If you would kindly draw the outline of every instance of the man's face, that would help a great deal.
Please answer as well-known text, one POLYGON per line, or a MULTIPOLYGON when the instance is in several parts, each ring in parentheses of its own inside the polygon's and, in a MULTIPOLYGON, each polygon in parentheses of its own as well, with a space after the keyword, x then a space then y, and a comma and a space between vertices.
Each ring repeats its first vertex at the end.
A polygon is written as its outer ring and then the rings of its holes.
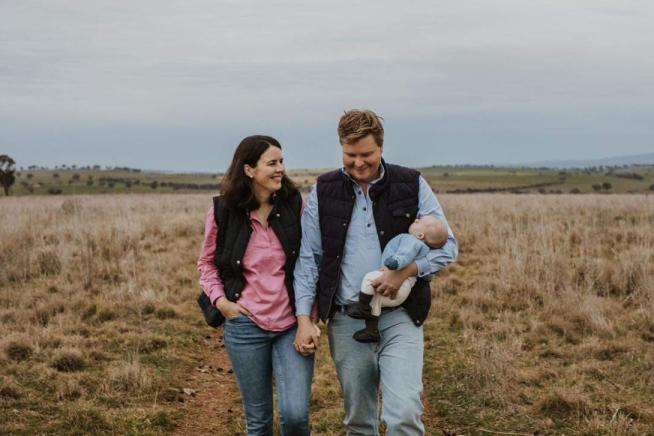
POLYGON ((381 163, 383 147, 379 146, 372 135, 369 135, 351 144, 346 143, 342 144, 343 160, 343 164, 347 172, 355 181, 363 183, 368 183, 377 177, 381 163))

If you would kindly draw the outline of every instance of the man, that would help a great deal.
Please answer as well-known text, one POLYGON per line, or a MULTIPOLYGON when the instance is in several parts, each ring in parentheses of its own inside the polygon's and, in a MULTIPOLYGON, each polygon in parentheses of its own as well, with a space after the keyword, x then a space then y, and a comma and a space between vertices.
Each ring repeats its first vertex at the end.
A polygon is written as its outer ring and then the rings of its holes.
MULTIPOLYGON (((317 301, 319 318, 327 322, 330 348, 344 397, 345 413, 344 422, 348 435, 378 435, 377 411, 378 389, 382 392, 382 418, 387 428, 387 435, 423 435, 424 427, 421 420, 422 404, 423 323, 427 316, 431 302, 429 282, 419 279, 407 299, 401 306, 383 309, 379 321, 380 342, 376 343, 361 343, 353 339, 353 333, 364 327, 364 321, 350 317, 347 313, 357 303, 363 277, 367 272, 381 268, 381 253, 388 241, 398 234, 407 232, 410 225, 416 218, 431 214, 445 221, 442 209, 426 181, 414 170, 386 163, 382 160, 384 132, 380 118, 372 111, 350 110, 341 117, 338 128, 339 139, 342 147, 343 168, 321 175, 310 193, 302 218, 302 242, 294 276, 294 283, 298 323, 295 345, 298 352, 307 353, 317 348, 320 343, 309 317, 313 303, 317 301)), ((403 281, 411 276, 426 277, 437 272, 455 259, 457 252, 457 243, 448 225, 448 240, 443 247, 430 250, 427 255, 396 271, 386 269, 374 283, 376 292, 388 297, 394 297, 403 281)))

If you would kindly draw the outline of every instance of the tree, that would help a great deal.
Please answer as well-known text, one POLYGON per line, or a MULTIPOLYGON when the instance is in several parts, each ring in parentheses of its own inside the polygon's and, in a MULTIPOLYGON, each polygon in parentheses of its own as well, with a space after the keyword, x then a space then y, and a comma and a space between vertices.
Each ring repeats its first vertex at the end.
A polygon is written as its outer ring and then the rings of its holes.
POLYGON ((5 195, 8 196, 10 187, 15 183, 15 162, 12 158, 7 155, 0 155, 0 184, 4 189, 5 195))

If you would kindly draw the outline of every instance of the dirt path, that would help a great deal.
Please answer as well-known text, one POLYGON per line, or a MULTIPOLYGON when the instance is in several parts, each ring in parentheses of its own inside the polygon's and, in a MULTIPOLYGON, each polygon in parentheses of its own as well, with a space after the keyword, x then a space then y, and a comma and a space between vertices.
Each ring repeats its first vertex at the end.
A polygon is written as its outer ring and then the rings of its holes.
POLYGON ((206 342, 205 353, 198 361, 198 365, 193 374, 184 384, 189 389, 194 391, 193 395, 184 394, 184 403, 180 403, 178 410, 184 415, 172 435, 203 435, 207 434, 222 435, 233 435, 244 434, 242 413, 238 388, 222 339, 222 328, 213 333, 208 334, 203 338, 206 342))
MULTIPOLYGON (((204 335, 203 340, 207 346, 202 347, 204 353, 198 360, 198 364, 191 376, 183 382, 183 386, 194 391, 194 395, 183 395, 185 401, 175 408, 182 414, 172 435, 245 435, 244 421, 238 388, 222 339, 222 329, 204 335)), ((313 381, 311 415, 313 435, 322 436, 334 436, 342 434, 342 418, 343 408, 342 399, 334 368, 330 358, 326 335, 323 330, 322 348, 316 357, 316 368, 313 381)), ((452 334, 441 325, 433 322, 428 323, 425 345, 425 356, 426 362, 424 378, 425 392, 423 396, 424 412, 423 418, 428 434, 440 433, 446 429, 443 417, 439 416, 431 403, 443 399, 439 396, 430 399, 427 394, 432 391, 432 384, 442 382, 441 372, 445 370, 447 359, 452 353, 453 343, 446 339, 452 334)))

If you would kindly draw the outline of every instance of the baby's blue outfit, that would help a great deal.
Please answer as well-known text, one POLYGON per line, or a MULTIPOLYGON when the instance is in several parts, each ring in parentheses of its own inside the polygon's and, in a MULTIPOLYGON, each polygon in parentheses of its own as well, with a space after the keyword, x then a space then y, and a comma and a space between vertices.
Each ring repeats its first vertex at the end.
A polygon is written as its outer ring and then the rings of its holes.
MULTIPOLYGON (((383 265, 392 270, 402 269, 418 258, 426 256, 430 249, 428 245, 414 236, 408 233, 402 233, 391 239, 387 244, 382 254, 382 261, 383 265)), ((429 280, 432 276, 426 276, 425 279, 429 280)))

